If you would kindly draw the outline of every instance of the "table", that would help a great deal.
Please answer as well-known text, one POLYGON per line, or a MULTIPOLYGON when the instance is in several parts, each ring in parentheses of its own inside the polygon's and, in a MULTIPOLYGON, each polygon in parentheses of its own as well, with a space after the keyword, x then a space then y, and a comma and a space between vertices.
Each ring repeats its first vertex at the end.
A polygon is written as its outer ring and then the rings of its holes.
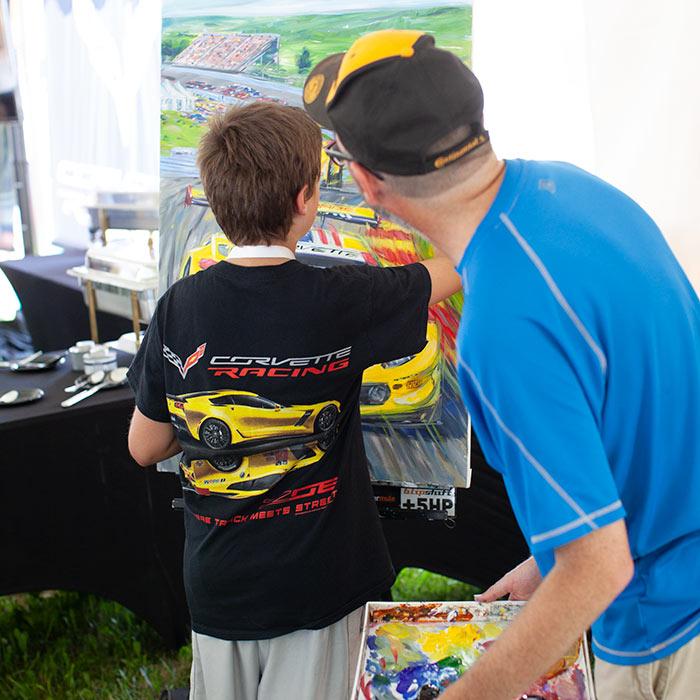
MULTIPOLYGON (((65 364, 52 372, 22 375, 0 370, 0 394, 11 388, 42 387, 47 394, 41 402, 0 410, 0 441, 3 446, 4 487, 0 493, 0 561, 0 594, 56 589, 91 592, 123 604, 152 625, 172 647, 186 641, 189 618, 182 585, 183 513, 171 510, 171 501, 182 494, 177 476, 138 467, 127 452, 128 421, 133 409, 133 397, 128 387, 101 392, 69 409, 58 407, 75 375, 65 364)), ((472 439, 472 488, 457 490, 457 517, 453 526, 440 522, 382 520, 395 567, 417 566, 486 586, 529 555, 509 506, 501 478, 486 463, 476 441, 472 439)), ((120 355, 120 365, 128 364, 129 356, 120 355)))
MULTIPOLYGON (((153 626, 170 646, 177 647, 187 639, 189 619, 182 584, 182 556, 184 533, 182 514, 171 509, 172 499, 182 494, 177 476, 139 467, 127 452, 127 431, 134 400, 129 387, 99 393, 71 408, 63 409, 57 404, 68 395, 62 391, 77 376, 66 363, 52 372, 15 374, 0 369, 0 394, 11 388, 42 387, 47 395, 38 403, 0 409, 0 442, 2 449, 3 488, 0 492, 0 561, 0 594, 57 589, 89 592, 121 603, 153 626)), ((120 364, 128 364, 128 356, 121 355, 120 364)))
MULTIPOLYGON (((65 274, 66 269, 84 264, 85 251, 67 249, 63 254, 48 256, 28 256, 20 260, 1 262, 0 268, 7 276, 21 302, 25 319, 34 347, 44 351, 57 350, 71 346, 75 341, 90 338, 88 311, 78 280, 65 274)), ((97 324, 101 341, 113 340, 134 329, 129 319, 97 311, 97 324)))

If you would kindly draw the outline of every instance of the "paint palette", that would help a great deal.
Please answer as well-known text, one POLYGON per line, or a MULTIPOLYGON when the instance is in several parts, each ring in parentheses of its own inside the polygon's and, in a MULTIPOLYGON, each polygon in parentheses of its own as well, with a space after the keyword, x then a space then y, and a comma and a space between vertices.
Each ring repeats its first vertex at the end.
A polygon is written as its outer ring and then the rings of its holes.
MULTIPOLYGON (((519 602, 467 603, 456 602, 414 603, 381 603, 369 602, 365 610, 361 650, 352 700, 428 700, 436 697, 448 686, 459 678, 493 643, 525 605, 519 602)), ((583 636, 550 671, 528 691, 527 696, 544 700, 595 700, 588 650, 583 636)))

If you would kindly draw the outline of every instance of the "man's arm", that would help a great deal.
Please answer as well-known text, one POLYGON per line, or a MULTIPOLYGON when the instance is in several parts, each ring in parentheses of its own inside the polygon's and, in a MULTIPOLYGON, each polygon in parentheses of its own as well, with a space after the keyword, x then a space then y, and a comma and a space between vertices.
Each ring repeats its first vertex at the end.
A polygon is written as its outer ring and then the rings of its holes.
POLYGON ((182 449, 175 436, 175 432, 171 423, 155 421, 148 418, 137 408, 135 408, 129 430, 128 443, 130 454, 139 465, 144 467, 166 459, 179 453, 182 449))
POLYGON ((590 626, 627 585, 632 578, 634 566, 630 551, 624 521, 618 520, 556 550, 556 564, 538 587, 533 597, 509 627, 494 644, 464 676, 441 696, 445 700, 511 700, 525 692, 561 658, 584 630, 590 626))
POLYGON ((425 266, 429 273, 431 278, 432 288, 429 305, 432 305, 440 302, 461 290, 461 279, 455 270, 452 262, 446 257, 442 256, 420 262, 425 266))

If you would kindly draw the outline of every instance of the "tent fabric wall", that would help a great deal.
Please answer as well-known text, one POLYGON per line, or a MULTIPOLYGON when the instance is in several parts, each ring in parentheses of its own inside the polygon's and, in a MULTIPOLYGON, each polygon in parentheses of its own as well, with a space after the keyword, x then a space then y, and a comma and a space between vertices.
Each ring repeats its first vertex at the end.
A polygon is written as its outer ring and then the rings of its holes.
MULTIPOLYGON (((700 23, 700 4, 692 0, 618 0, 612 3, 601 0, 474 0, 473 65, 486 90, 486 119, 498 152, 506 157, 566 159, 594 172, 630 194, 655 217, 697 288, 700 284, 700 209, 693 204, 700 187, 700 83, 695 73, 700 61, 700 45, 694 36, 700 23)), ((63 196, 86 186, 72 167, 76 162, 92 167, 90 183, 102 187, 147 187, 157 175, 158 142, 158 3, 78 0, 66 5, 52 0, 24 0, 12 4, 13 26, 19 57, 18 64, 37 228, 46 240, 75 237, 75 198, 63 196)))
POLYGON ((696 27, 700 26, 700 4, 692 0, 667 0, 664 4, 651 0, 534 0, 525 4, 519 0, 475 0, 473 19, 473 67, 483 84, 486 103, 486 122, 500 156, 572 161, 615 185, 637 200, 657 221, 696 288, 700 291, 700 208, 695 205, 700 189, 700 82, 697 77, 700 53, 696 27))
POLYGON ((52 240, 76 246, 87 244, 87 220, 83 205, 96 191, 158 191, 159 93, 158 77, 160 22, 160 4, 151 0, 105 0, 99 3, 92 0, 22 0, 11 4, 13 36, 16 45, 19 85, 24 117, 24 128, 39 252, 45 251, 52 240))

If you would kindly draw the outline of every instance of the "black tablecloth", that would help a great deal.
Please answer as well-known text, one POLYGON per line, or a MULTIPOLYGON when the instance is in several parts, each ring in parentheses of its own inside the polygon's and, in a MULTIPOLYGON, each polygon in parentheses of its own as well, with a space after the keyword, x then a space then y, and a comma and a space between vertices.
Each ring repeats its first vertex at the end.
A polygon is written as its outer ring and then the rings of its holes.
MULTIPOLYGON (((173 645, 185 640, 188 616, 182 586, 183 513, 170 510, 171 499, 181 495, 178 477, 138 467, 127 452, 128 423, 134 400, 128 387, 101 392, 69 409, 60 409, 59 402, 68 395, 62 390, 78 376, 65 365, 51 373, 17 374, 0 369, 0 395, 10 388, 41 387, 47 394, 42 401, 22 407, 0 408, 0 441, 3 447, 4 488, 0 492, 0 562, 0 594, 55 588, 93 592, 120 602, 147 620, 173 645)), ((527 548, 513 517, 500 476, 487 466, 474 439, 472 488, 457 490, 457 518, 452 526, 441 522, 383 520, 384 530, 396 568, 418 566, 485 586, 528 556, 527 548)), ((120 364, 128 364, 128 356, 120 356, 120 364)))
POLYGON ((128 387, 100 392, 71 408, 62 409, 58 403, 68 395, 62 391, 78 375, 65 365, 51 372, 18 374, 0 369, 0 395, 11 388, 42 387, 47 394, 40 402, 23 406, 0 408, 0 437, 3 486, 0 492, 0 594, 56 589, 91 592, 125 605, 151 624, 172 647, 187 640, 188 615, 182 584, 182 552, 184 536, 182 513, 171 510, 172 499, 182 494, 177 476, 140 468, 131 458, 127 449, 128 420, 133 410, 133 398, 128 387))
MULTIPOLYGON (((134 406, 133 394, 128 385, 101 391, 69 408, 61 408, 60 402, 72 396, 63 389, 72 384, 82 373, 72 371, 67 353, 65 359, 56 369, 38 372, 12 372, 6 369, 0 369, 0 395, 10 389, 42 388, 45 396, 37 402, 0 408, 0 431, 16 427, 25 427, 31 424, 68 416, 76 420, 88 420, 91 415, 102 410, 119 408, 132 411, 134 406)), ((133 356, 118 351, 118 366, 129 366, 133 356)))
MULTIPOLYGON (((67 269, 84 264, 85 251, 67 250, 62 254, 49 256, 28 256, 21 260, 1 262, 0 267, 14 288, 21 302, 26 323, 35 348, 47 351, 69 347, 79 340, 90 338, 88 310, 78 280, 66 274, 67 269)), ((97 318, 99 337, 101 341, 112 340, 133 329, 131 320, 98 311, 97 318)))

